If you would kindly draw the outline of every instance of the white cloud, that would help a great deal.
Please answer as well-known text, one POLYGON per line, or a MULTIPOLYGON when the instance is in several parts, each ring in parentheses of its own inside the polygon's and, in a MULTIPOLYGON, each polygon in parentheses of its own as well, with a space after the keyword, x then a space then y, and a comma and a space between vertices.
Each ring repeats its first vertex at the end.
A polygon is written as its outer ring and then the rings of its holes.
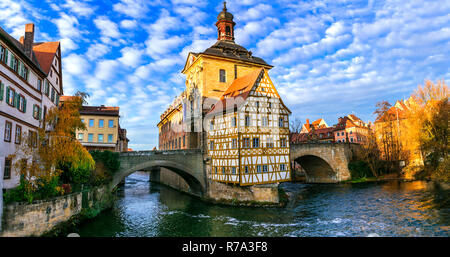
POLYGON ((64 38, 68 38, 72 39, 74 38, 78 38, 81 36, 81 32, 78 28, 79 23, 77 18, 75 16, 71 16, 65 13, 61 12, 60 14, 60 18, 56 19, 55 23, 58 29, 59 35, 64 38))
POLYGON ((341 21, 339 21, 334 23, 325 31, 326 35, 333 37, 335 37, 343 34, 346 30, 344 23, 341 21))
POLYGON ((126 29, 132 29, 136 27, 137 27, 137 21, 135 20, 123 20, 120 22, 120 26, 126 29))
POLYGON ((280 23, 278 19, 269 17, 267 17, 262 20, 258 21, 252 21, 247 23, 242 27, 235 29, 235 40, 238 44, 245 45, 249 45, 252 41, 254 39, 259 36, 266 35, 270 31, 277 25, 280 23))
POLYGON ((236 16, 237 19, 238 17, 238 21, 258 20, 259 19, 272 16, 273 15, 269 15, 273 12, 273 9, 271 5, 260 3, 253 7, 246 10, 242 13, 238 13, 236 16))
POLYGON ((118 61, 114 60, 102 60, 97 63, 96 71, 95 72, 95 76, 97 79, 104 80, 110 80, 115 77, 117 73, 117 69, 119 65, 120 65, 118 61))
POLYGON ((149 34, 154 35, 163 35, 169 31, 172 30, 178 29, 180 28, 180 24, 182 24, 179 18, 170 15, 169 11, 163 9, 157 21, 149 26, 148 25, 148 30, 149 34))
MULTIPOLYGON (((70 0, 66 0, 66 2, 60 6, 62 7, 70 9, 70 11, 80 16, 83 16, 88 17, 93 14, 97 7, 92 6, 87 4, 87 3, 80 1, 70 0)), ((57 10, 60 8, 56 7, 53 7, 57 10)))
POLYGON ((201 6, 205 6, 207 3, 207 1, 203 0, 171 0, 172 3, 176 5, 180 5, 201 6))
POLYGON ((72 39, 68 38, 64 38, 60 39, 60 41, 62 50, 61 48, 61 50, 64 55, 72 50, 79 48, 78 47, 78 46, 72 39))
POLYGON ((85 55, 86 57, 87 58, 92 61, 104 56, 106 54, 112 49, 107 45, 99 43, 96 43, 89 46, 88 50, 85 55))
POLYGON ((182 7, 178 7, 174 9, 174 11, 186 20, 190 26, 197 26, 203 23, 203 22, 208 16, 208 14, 202 11, 196 7, 188 7, 184 6, 182 7))
POLYGON ((166 38, 158 36, 151 36, 145 43, 147 47, 146 50, 147 54, 155 58, 160 55, 169 53, 171 51, 181 45, 184 41, 180 36, 174 36, 166 38))
POLYGON ((29 22, 25 11, 22 7, 21 3, 16 1, 6 0, 0 0, 0 21, 2 25, 11 30, 12 30, 11 35, 16 38, 23 36, 25 24, 29 22))
POLYGON ((73 53, 63 58, 62 61, 63 72, 66 73, 74 75, 84 75, 90 67, 89 62, 82 56, 73 53))
POLYGON ((150 1, 142 0, 122 0, 118 3, 113 5, 113 10, 119 13, 121 13, 134 18, 139 18, 144 17, 148 10, 148 2, 150 1))
POLYGON ((143 53, 143 51, 142 50, 129 47, 126 47, 121 50, 122 56, 122 57, 118 59, 121 62, 125 65, 129 67, 136 67, 141 61, 141 57, 143 53))
POLYGON ((119 38, 121 37, 121 33, 119 32, 118 25, 110 20, 105 16, 101 16, 94 20, 94 23, 96 26, 100 31, 101 35, 105 37, 115 38, 119 38))

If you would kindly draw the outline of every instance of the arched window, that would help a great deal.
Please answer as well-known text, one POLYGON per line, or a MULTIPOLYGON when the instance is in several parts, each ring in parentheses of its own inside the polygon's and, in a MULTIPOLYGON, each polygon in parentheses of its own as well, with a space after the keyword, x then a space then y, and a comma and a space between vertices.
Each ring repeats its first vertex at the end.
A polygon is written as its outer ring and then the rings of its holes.
POLYGON ((226 26, 226 34, 227 36, 231 35, 231 30, 230 26, 226 26))

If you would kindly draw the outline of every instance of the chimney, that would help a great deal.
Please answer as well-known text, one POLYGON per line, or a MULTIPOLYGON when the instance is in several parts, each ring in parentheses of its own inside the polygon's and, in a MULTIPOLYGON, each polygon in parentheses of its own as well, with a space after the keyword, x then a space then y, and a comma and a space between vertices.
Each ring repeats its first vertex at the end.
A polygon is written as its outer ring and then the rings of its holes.
POLYGON ((309 119, 306 119, 306 124, 310 124, 309 119))
POLYGON ((24 42, 24 36, 21 36, 19 42, 20 40, 20 42, 23 46, 24 42))
POLYGON ((34 24, 32 23, 30 23, 25 25, 25 35, 23 43, 24 47, 25 54, 31 58, 32 56, 32 49, 34 41, 34 24))

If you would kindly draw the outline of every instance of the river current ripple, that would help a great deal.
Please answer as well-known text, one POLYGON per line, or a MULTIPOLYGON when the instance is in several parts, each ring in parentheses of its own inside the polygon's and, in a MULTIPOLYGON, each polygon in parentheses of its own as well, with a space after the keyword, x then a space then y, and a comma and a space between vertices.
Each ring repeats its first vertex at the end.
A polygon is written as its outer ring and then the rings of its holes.
POLYGON ((287 183, 281 185, 289 195, 291 200, 286 208, 266 208, 232 207, 209 204, 164 186, 148 182, 148 174, 139 172, 129 176, 124 186, 118 193, 117 199, 112 209, 104 212, 92 220, 81 225, 77 232, 82 236, 121 237, 190 236, 271 236, 310 237, 367 236, 374 233, 380 236, 392 237, 403 236, 409 237, 420 236, 450 236, 450 191, 442 189, 429 182, 422 181, 406 182, 395 181, 358 184, 334 184, 330 185, 287 183))

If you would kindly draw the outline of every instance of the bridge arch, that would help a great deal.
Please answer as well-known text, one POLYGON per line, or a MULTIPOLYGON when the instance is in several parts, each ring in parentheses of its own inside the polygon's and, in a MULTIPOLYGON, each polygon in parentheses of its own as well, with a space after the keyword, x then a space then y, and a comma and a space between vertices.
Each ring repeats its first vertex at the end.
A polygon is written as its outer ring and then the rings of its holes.
POLYGON ((294 161, 300 165, 303 169, 305 171, 306 175, 307 182, 316 183, 332 183, 336 182, 337 178, 337 173, 329 163, 329 162, 325 160, 321 157, 314 155, 308 154, 297 157, 294 161))
POLYGON ((189 186, 190 193, 199 196, 203 196, 205 192, 205 189, 199 178, 192 175, 196 172, 186 165, 179 161, 181 160, 176 161, 170 160, 157 160, 149 160, 137 163, 133 165, 121 165, 121 169, 114 176, 110 186, 111 190, 115 187, 126 177, 137 171, 147 170, 151 170, 153 168, 158 168, 163 167, 175 173, 184 179, 189 186))
POLYGON ((345 180, 350 179, 350 173, 348 169, 348 164, 352 157, 352 147, 356 149, 357 147, 342 143, 301 143, 297 144, 291 144, 290 153, 290 158, 301 166, 305 170, 306 176, 306 181, 312 183, 336 183, 345 180))

